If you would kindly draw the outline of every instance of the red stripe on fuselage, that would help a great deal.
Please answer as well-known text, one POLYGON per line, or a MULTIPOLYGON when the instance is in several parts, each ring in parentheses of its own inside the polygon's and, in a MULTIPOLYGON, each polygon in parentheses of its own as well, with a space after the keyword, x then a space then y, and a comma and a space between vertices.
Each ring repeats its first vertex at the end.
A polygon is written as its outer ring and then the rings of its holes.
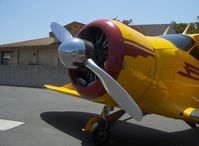
POLYGON ((141 56, 146 57, 150 56, 155 57, 155 54, 150 53, 147 51, 143 49, 141 49, 135 46, 130 44, 124 43, 124 52, 123 50, 124 55, 127 55, 132 57, 136 57, 141 56))
POLYGON ((131 43, 137 45, 143 49, 148 51, 154 53, 154 50, 152 50, 134 41, 129 39, 125 39, 123 40, 131 43))
POLYGON ((199 68, 186 62, 185 63, 184 61, 185 65, 184 67, 186 72, 178 71, 178 75, 179 74, 182 76, 195 80, 199 81, 199 68), (192 76, 195 75, 197 76, 192 76))

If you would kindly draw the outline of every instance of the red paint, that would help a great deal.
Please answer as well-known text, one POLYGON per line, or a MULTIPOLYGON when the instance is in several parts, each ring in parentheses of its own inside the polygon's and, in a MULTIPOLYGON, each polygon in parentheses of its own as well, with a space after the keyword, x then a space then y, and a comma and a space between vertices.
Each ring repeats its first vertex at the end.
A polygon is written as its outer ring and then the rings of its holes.
MULTIPOLYGON (((85 26, 80 32, 78 36, 83 32, 88 29, 92 27, 97 27, 101 29, 104 32, 108 39, 109 44, 108 47, 108 54, 107 63, 104 69, 107 73, 111 75, 114 79, 117 79, 123 66, 123 60, 125 55, 136 57, 139 55, 146 57, 149 56, 154 56, 152 51, 149 49, 136 42, 132 42, 137 45, 138 45, 146 50, 150 50, 151 54, 146 51, 142 50, 138 48, 124 43, 124 40, 120 31, 118 27, 110 20, 104 20, 106 19, 102 20, 98 20, 91 23, 85 26)), ((100 80, 96 81, 93 85, 91 85, 88 87, 81 87, 77 85, 73 79, 73 75, 75 74, 74 70, 70 69, 69 68, 69 73, 71 80, 71 81, 77 90, 80 94, 82 96, 89 99, 93 99, 97 98, 101 96, 106 92, 100 80)))
POLYGON ((124 49, 123 54, 134 57, 141 56, 145 57, 150 56, 154 57, 155 56, 153 51, 153 54, 139 48, 129 44, 125 44, 124 42, 124 49))
POLYGON ((152 50, 136 42, 132 40, 126 39, 123 40, 131 43, 137 45, 145 50, 149 51, 153 53, 154 53, 154 50, 152 50))
MULTIPOLYGON (((123 47, 123 39, 120 31, 118 27, 110 20, 97 20, 87 25, 81 30, 79 34, 87 29, 88 29, 91 27, 97 27, 104 31, 104 32, 108 39, 109 45, 108 55, 107 62, 105 69, 106 72, 110 74, 113 78, 117 79, 121 70, 123 63, 123 54, 121 51, 123 47)), ((72 84, 73 83, 74 84, 77 90, 81 95, 82 96, 86 98, 93 98, 93 99, 101 96, 106 92, 102 84, 99 80, 94 84, 88 87, 81 87, 75 84, 71 77, 72 84)), ((69 69, 69 71, 70 77, 73 72, 74 71, 69 69)))
POLYGON ((199 73, 199 68, 186 62, 185 61, 185 66, 184 67, 186 72, 178 71, 178 75, 179 74, 182 76, 195 80, 199 81, 199 73), (192 74, 197 75, 198 77, 192 76, 192 74))

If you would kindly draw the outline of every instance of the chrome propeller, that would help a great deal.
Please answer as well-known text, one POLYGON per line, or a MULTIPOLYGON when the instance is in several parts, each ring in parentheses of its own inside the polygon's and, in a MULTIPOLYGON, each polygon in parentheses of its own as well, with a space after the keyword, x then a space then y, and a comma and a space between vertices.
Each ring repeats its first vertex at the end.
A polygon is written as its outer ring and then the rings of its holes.
POLYGON ((60 58, 63 64, 68 68, 73 69, 78 68, 83 65, 84 65, 92 71, 98 76, 102 83, 105 89, 109 94, 123 110, 135 119, 139 121, 142 120, 143 114, 141 110, 134 100, 133 99, 121 85, 107 73, 96 64, 91 58, 87 57, 86 52, 88 47, 94 47, 91 43, 78 38, 73 38, 71 34, 63 27, 54 21, 52 24, 51 22, 51 29, 55 35, 57 39, 61 42, 61 44, 58 49, 59 55, 60 58))
POLYGON ((71 34, 63 27, 57 23, 56 22, 52 22, 50 26, 52 28, 50 29, 54 31, 53 32, 58 40, 62 43, 69 39, 72 39, 73 38, 71 34))

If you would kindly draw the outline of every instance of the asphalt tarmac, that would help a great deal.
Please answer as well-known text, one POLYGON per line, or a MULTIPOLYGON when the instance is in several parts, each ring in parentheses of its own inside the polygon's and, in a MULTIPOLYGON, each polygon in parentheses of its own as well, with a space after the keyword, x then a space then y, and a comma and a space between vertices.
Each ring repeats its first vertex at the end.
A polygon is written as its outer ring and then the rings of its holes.
MULTIPOLYGON (((103 105, 98 104, 71 96, 44 89, 27 88, 21 87, 0 86, 0 146, 80 146, 90 146, 94 145, 87 135, 81 131, 88 119, 100 113, 103 107, 103 105)), ((199 146, 199 136, 188 126, 182 120, 176 120, 155 115, 147 115, 140 123, 132 119, 126 122, 120 122, 112 128, 112 134, 108 146, 150 146, 148 145, 157 146, 199 146)), ((122 118, 128 118, 127 114, 122 118)))

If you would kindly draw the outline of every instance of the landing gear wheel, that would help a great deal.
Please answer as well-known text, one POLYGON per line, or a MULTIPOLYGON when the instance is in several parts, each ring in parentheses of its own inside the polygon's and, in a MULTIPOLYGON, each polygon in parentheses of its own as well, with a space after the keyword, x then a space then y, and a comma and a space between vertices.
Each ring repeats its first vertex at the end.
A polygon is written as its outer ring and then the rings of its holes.
POLYGON ((111 127, 109 123, 103 119, 97 122, 92 126, 91 133, 91 137, 93 141, 96 145, 99 145, 107 143, 109 139, 111 131, 111 127))

